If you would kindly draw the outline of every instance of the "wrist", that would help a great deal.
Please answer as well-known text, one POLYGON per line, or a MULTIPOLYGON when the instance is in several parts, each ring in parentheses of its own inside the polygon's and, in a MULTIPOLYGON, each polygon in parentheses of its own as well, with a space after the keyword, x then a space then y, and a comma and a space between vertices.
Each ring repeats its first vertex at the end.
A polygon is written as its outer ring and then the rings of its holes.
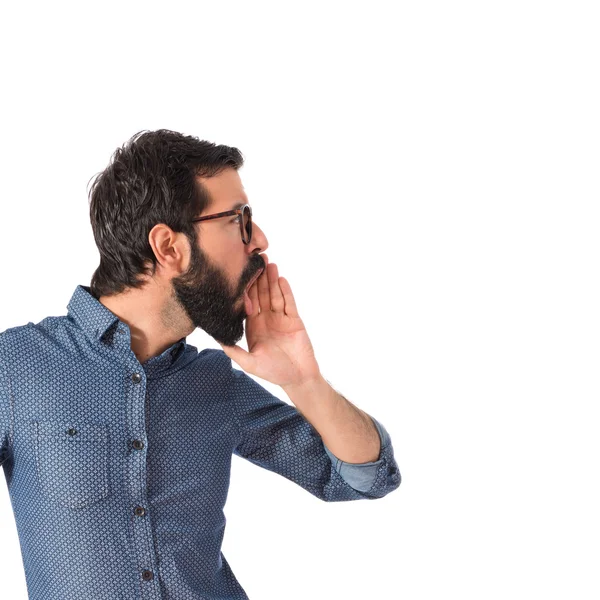
POLYGON ((282 388, 288 395, 293 394, 297 395, 300 394, 307 394, 314 393, 326 386, 329 387, 329 385, 323 376, 319 373, 311 377, 295 383, 282 386, 282 388))

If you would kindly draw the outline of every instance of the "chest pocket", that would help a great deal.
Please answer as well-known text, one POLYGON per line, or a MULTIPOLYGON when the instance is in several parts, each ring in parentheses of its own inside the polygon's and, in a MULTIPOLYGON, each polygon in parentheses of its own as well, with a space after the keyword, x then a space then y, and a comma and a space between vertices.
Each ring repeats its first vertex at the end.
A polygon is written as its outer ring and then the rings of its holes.
POLYGON ((42 491, 50 500, 69 508, 82 508, 98 502, 109 494, 108 475, 108 428, 106 424, 56 421, 41 421, 32 423, 34 431, 38 482, 42 491))

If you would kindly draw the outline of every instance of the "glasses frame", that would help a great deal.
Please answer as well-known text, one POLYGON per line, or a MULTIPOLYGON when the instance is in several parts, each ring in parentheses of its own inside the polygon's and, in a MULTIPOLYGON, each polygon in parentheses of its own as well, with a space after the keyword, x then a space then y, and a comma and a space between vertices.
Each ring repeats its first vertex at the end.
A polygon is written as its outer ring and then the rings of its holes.
POLYGON ((191 222, 197 222, 219 218, 239 214, 241 218, 240 221, 240 233, 244 244, 249 244, 252 239, 252 207, 248 204, 246 204, 237 209, 216 213, 192 219, 191 222), (243 212, 246 208, 249 213, 248 225, 250 230, 248 233, 248 241, 244 241, 244 225, 243 212))

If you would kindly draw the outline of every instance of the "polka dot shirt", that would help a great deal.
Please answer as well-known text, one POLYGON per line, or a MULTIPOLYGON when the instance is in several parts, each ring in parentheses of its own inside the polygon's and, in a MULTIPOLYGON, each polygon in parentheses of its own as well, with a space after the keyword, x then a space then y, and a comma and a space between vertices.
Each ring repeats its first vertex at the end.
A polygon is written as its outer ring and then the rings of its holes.
POLYGON ((243 600, 248 598, 221 551, 225 525, 224 509, 229 485, 232 453, 287 478, 326 503, 380 498, 399 487, 401 480, 388 431, 371 416, 382 440, 379 460, 358 465, 341 462, 324 444, 315 428, 290 404, 286 404, 233 365, 221 349, 198 350, 183 339, 141 365, 132 350, 129 327, 91 295, 89 287, 78 285, 67 307, 68 314, 12 328, 0 333, 0 463, 4 470, 20 543, 30 600, 243 600))

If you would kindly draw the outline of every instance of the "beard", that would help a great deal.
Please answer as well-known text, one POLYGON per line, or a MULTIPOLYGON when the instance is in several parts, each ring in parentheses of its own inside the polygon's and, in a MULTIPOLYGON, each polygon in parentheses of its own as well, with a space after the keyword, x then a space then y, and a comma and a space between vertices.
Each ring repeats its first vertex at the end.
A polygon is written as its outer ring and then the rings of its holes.
POLYGON ((176 299, 195 327, 200 328, 222 345, 233 346, 241 339, 244 333, 244 321, 247 317, 243 297, 245 287, 258 271, 266 266, 261 256, 257 254, 251 255, 248 264, 241 276, 236 289, 232 293, 231 285, 223 272, 211 264, 209 258, 195 243, 191 243, 191 258, 188 270, 180 276, 172 278, 171 283, 176 299))

